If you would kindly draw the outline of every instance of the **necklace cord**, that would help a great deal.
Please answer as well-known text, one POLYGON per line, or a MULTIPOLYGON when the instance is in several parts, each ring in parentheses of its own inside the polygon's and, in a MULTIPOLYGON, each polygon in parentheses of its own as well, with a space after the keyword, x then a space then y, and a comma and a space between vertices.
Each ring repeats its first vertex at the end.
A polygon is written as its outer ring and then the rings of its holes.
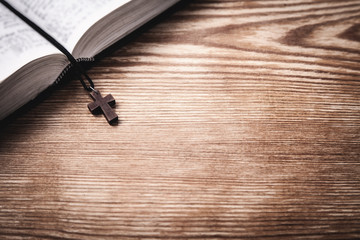
POLYGON ((81 83, 85 90, 89 91, 93 91, 94 89, 94 84, 92 80, 87 74, 85 70, 84 70, 82 66, 67 49, 51 36, 36 24, 22 14, 6 1, 4 0, 0 0, 1 3, 7 8, 20 18, 41 35, 52 44, 57 48, 67 57, 71 64, 75 67, 79 74, 80 80, 81 83), (81 77, 84 76, 85 80, 81 77), (88 83, 85 82, 86 79, 88 83))

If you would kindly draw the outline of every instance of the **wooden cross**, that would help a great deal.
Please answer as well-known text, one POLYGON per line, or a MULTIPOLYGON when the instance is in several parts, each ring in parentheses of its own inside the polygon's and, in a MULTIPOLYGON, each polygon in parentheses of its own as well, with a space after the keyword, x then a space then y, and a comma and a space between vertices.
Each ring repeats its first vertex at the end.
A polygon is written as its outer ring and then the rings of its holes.
POLYGON ((94 114, 98 114, 103 113, 109 124, 112 124, 117 122, 118 121, 118 117, 117 115, 112 108, 115 104, 115 100, 111 94, 109 94, 103 98, 100 93, 100 92, 96 90, 97 91, 92 91, 90 94, 94 101, 88 104, 88 109, 94 114))

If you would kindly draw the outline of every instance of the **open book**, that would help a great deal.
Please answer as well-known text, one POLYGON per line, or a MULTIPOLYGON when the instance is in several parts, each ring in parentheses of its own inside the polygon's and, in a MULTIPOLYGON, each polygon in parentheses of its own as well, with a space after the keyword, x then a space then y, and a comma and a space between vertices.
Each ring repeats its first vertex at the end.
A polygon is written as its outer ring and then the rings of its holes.
MULTIPOLYGON (((86 61, 92 61, 95 56, 142 25, 180 0, 63 0, 59 1, 45 0, 8 0, 7 2, 54 38, 71 53, 77 60, 86 61)), ((4 6, 0 3, 0 116, 1 120, 32 99, 48 87, 59 80, 71 65, 67 57, 49 42, 4 6)))

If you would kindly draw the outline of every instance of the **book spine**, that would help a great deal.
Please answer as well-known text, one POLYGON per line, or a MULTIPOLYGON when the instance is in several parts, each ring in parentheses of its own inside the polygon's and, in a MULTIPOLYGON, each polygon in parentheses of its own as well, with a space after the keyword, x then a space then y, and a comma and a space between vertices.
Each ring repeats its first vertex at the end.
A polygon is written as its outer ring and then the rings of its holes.
MULTIPOLYGON (((76 71, 76 70, 73 63, 69 63, 63 70, 59 75, 55 81, 54 84, 55 85, 59 84, 65 77, 66 76, 72 71, 76 71)), ((95 58, 91 57, 87 58, 79 58, 75 60, 78 62, 82 62, 80 63, 86 62, 84 63, 94 62, 95 60, 95 58)))

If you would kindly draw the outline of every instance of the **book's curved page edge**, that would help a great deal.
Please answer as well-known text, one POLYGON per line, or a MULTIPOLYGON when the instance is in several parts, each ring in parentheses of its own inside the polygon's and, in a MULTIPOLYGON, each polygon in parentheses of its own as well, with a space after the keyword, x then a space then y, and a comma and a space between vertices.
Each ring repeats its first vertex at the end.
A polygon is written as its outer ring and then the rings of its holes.
POLYGON ((81 37, 90 27, 109 13, 125 4, 135 0, 63 0, 59 1, 45 0, 34 0, 30 1, 11 1, 12 6, 36 24, 55 39, 70 52, 72 52, 76 44, 81 37))
POLYGON ((181 0, 132 0, 108 14, 89 28, 77 43, 73 51, 73 55, 76 57, 93 57, 120 40, 166 10, 180 1, 181 0))
POLYGON ((0 113, 0 121, 27 103, 32 100, 48 87, 53 84, 61 78, 69 68, 69 62, 64 54, 54 54, 52 55, 48 55, 37 59, 30 62, 4 80, 0 85, 0 106, 1 106, 0 113))
MULTIPOLYGON (((68 62, 68 61, 64 55, 58 55, 60 60, 60 58, 64 60, 64 64, 59 65, 59 69, 62 68, 62 71, 56 76, 56 71, 49 77, 45 79, 50 80, 45 84, 40 86, 36 85, 37 91, 33 92, 30 94, 22 94, 25 92, 22 90, 20 91, 16 90, 11 96, 7 96, 6 99, 0 100, 1 107, 8 102, 14 100, 11 98, 18 98, 23 97, 23 100, 9 107, 9 109, 5 108, 1 108, 0 113, 0 123, 10 115, 23 107, 33 100, 35 100, 39 95, 62 82, 65 79, 69 79, 76 70, 72 63, 68 62)), ((4 96, 3 92, 8 91, 13 91, 10 83, 20 75, 26 75, 26 73, 18 74, 20 73, 15 73, 5 81, 5 84, 0 85, 0 93, 4 96)), ((80 62, 87 67, 88 63, 94 62, 96 60, 93 58, 80 58, 76 61, 80 62)), ((33 69, 34 67, 30 65, 36 65, 35 60, 28 66, 24 66, 25 70, 26 68, 33 69)), ((47 61, 44 57, 41 61, 47 61)), ((20 82, 21 83, 24 79, 21 79, 20 82)), ((53 57, 50 61, 54 60, 53 57)), ((32 78, 29 75, 28 78, 32 78)), ((50 71, 52 69, 47 69, 50 71)))

